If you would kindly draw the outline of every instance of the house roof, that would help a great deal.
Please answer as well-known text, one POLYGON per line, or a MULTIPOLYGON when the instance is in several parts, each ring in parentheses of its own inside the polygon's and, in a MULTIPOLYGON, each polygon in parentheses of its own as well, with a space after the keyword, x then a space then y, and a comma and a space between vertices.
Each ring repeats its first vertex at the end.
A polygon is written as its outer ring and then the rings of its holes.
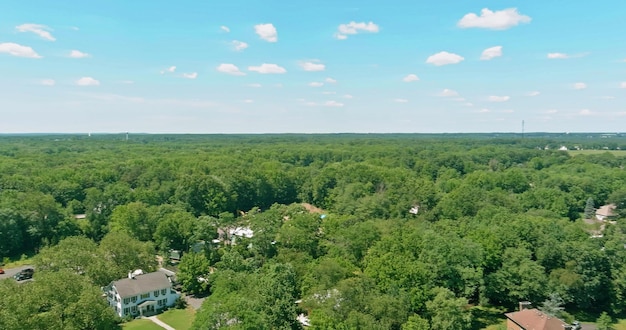
POLYGON ((128 278, 115 281, 112 284, 116 289, 118 293, 122 298, 135 296, 153 291, 171 287, 171 283, 166 275, 160 271, 136 276, 135 275, 134 279, 128 278))
POLYGON ((616 205, 612 204, 602 205, 596 212, 596 216, 597 215, 608 217, 613 216, 615 215, 614 211, 616 207, 616 205))
POLYGON ((505 314, 505 316, 525 330, 563 330, 564 328, 568 324, 557 318, 547 315, 536 309, 526 309, 519 311, 505 314))

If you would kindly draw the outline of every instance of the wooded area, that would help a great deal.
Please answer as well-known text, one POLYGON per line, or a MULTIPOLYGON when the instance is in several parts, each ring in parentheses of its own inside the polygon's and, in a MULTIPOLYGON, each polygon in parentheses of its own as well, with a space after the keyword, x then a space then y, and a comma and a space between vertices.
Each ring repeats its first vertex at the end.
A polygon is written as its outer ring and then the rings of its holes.
POLYGON ((0 329, 114 329, 119 322, 101 298, 99 288, 135 269, 154 270, 156 254, 166 255, 172 249, 186 252, 179 266, 179 278, 186 292, 209 294, 194 323, 194 329, 300 329, 297 314, 308 314, 312 329, 476 329, 473 306, 498 306, 512 311, 522 299, 547 306, 556 300, 566 310, 559 315, 569 319, 575 313, 620 315, 626 312, 626 171, 626 153, 626 137, 618 135, 563 134, 491 135, 486 134, 442 135, 393 134, 387 135, 131 135, 127 142, 122 135, 0 136, 0 254, 6 262, 33 255, 37 271, 33 283, 18 284, 8 280, 0 281, 0 329), (235 244, 216 243, 221 231, 236 227, 252 229, 253 238, 236 237, 235 244), (614 224, 595 220, 594 209, 609 203, 617 205, 614 224), (593 153, 573 155, 558 148, 599 150, 593 153))

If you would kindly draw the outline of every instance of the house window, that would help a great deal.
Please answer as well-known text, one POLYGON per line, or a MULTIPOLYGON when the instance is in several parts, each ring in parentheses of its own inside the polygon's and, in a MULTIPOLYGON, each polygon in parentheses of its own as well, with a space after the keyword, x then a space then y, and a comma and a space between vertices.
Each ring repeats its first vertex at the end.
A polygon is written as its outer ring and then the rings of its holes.
POLYGON ((132 298, 131 296, 131 301, 132 303, 136 303, 137 299, 137 296, 133 296, 132 298))
POLYGON ((159 295, 159 290, 157 290, 152 293, 154 293, 154 297, 158 297, 159 295))
POLYGON ((167 290, 166 289, 162 289, 161 292, 162 295, 166 295, 167 290))
POLYGON ((124 308, 124 315, 125 315, 129 314, 129 308, 124 308))
POLYGON ((130 298, 124 298, 124 304, 129 304, 130 300, 130 298))
POLYGON ((131 312, 134 314, 138 313, 137 312, 137 306, 132 306, 131 308, 131 312))
POLYGON ((165 306, 167 303, 167 299, 161 299, 163 300, 158 300, 158 306, 165 306))
POLYGON ((144 293, 146 294, 141 294, 141 299, 146 299, 150 297, 150 293, 144 293))

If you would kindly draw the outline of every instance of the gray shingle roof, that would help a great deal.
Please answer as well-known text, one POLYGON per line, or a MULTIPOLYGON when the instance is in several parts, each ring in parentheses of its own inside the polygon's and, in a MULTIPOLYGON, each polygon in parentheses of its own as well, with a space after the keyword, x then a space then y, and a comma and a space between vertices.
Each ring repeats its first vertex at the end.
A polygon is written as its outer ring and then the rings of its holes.
POLYGON ((171 283, 165 274, 160 272, 155 272, 137 276, 133 279, 128 278, 115 281, 112 284, 116 289, 121 298, 131 297, 150 292, 171 287, 171 283))

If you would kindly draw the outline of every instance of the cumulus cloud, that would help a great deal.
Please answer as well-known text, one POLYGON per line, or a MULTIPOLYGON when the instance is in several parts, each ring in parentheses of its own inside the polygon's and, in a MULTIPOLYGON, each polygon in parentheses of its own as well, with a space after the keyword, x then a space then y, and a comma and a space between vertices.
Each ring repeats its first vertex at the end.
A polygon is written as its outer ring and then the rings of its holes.
POLYGON ((47 86, 54 86, 56 84, 55 80, 51 79, 41 79, 39 82, 40 85, 47 86))
POLYGON ((341 24, 338 26, 338 30, 335 36, 338 40, 343 40, 347 39, 348 35, 354 35, 362 32, 373 33, 377 33, 380 29, 378 25, 370 21, 369 23, 352 21, 346 24, 341 24))
POLYGON ((258 83, 253 83, 246 86, 254 88, 258 88, 262 87, 262 85, 258 83))
POLYGON ((445 97, 455 97, 459 95, 459 93, 453 90, 449 89, 444 89, 443 91, 438 94, 438 96, 445 97))
POLYGON ((263 74, 283 74, 287 72, 288 71, 284 68, 276 64, 272 64, 264 63, 259 66, 249 66, 248 69, 250 71, 257 72, 263 74))
POLYGON ((216 67, 216 71, 232 75, 242 76, 246 74, 240 70, 236 65, 228 63, 223 63, 216 67))
POLYGON ((417 75, 413 74, 408 74, 410 75, 405 76, 402 80, 407 83, 417 81, 419 80, 419 77, 417 75))
POLYGON ((588 116, 594 114, 591 110, 587 109, 583 109, 579 111, 579 115, 584 116, 588 116))
POLYGON ((343 97, 343 98, 348 99, 352 99, 353 97, 353 95, 349 94, 345 94, 343 97))
POLYGON ((20 32, 30 32, 35 34, 46 40, 50 41, 54 41, 57 39, 50 34, 51 29, 50 28, 44 25, 28 23, 29 24, 23 24, 15 27, 20 32))
POLYGON ((406 99, 401 98, 398 98, 394 99, 394 102, 399 103, 406 103, 410 102, 406 99))
POLYGON ((5 53, 13 56, 29 58, 43 58, 38 54, 30 47, 21 45, 14 43, 0 43, 0 53, 5 53))
POLYGON ((578 82, 577 84, 576 82, 573 86, 574 89, 579 90, 585 89, 587 88, 587 84, 586 83, 578 82))
POLYGON ((236 51, 242 51, 248 48, 248 44, 245 42, 239 41, 237 40, 233 40, 232 43, 233 46, 236 51))
POLYGON ((85 58, 90 57, 90 54, 86 53, 76 50, 72 50, 69 55, 69 57, 74 58, 85 58))
POLYGON ((307 62, 304 62, 300 63, 300 65, 304 71, 312 71, 310 72, 319 71, 324 71, 326 67, 326 66, 318 61, 311 61, 307 62))
POLYGON ((100 82, 97 80, 91 77, 82 77, 76 81, 76 85, 81 86, 96 86, 100 85, 100 82))
POLYGON ((192 73, 183 73, 182 77, 189 79, 196 79, 198 75, 197 71, 192 73))
POLYGON ((625 89, 626 89, 626 82, 621 82, 620 84, 620 88, 625 89))
POLYGON ((484 108, 482 109, 481 109, 477 112, 482 113, 488 113, 491 111, 488 109, 484 108))
POLYGON ((255 31, 258 36, 262 39, 269 42, 277 42, 278 38, 277 37, 277 31, 273 24, 269 23, 267 24, 261 24, 255 25, 255 31))
POLYGON ((227 33, 231 31, 230 30, 229 27, 222 25, 220 28, 222 31, 227 33))
POLYGON ((337 83, 337 80, 334 79, 330 77, 329 77, 325 79, 326 82, 332 84, 337 83))
POLYGON ((489 96, 487 99, 488 101, 493 102, 505 102, 509 100, 510 100, 510 96, 489 96))
POLYGON ((498 11, 493 11, 487 8, 481 10, 480 16, 474 13, 465 14, 462 19, 458 21, 457 25, 461 28, 481 28, 497 30, 504 30, 518 25, 521 23, 528 23, 532 20, 529 16, 523 15, 518 12, 517 8, 510 8, 498 11))
POLYGON ((452 64, 456 64, 461 62, 465 59, 462 56, 444 51, 432 55, 426 59, 426 63, 432 64, 438 66, 440 66, 452 64))
POLYGON ((530 92, 526 95, 532 97, 540 95, 540 92, 538 91, 534 91, 530 92))
POLYGON ((480 60, 490 60, 494 58, 502 56, 502 46, 496 46, 485 49, 482 53, 481 56, 480 60))
POLYGON ((548 114, 553 114, 558 113, 558 110, 556 109, 550 109, 545 112, 548 114))
POLYGON ((242 101, 244 103, 248 103, 249 104, 255 102, 251 99, 247 99, 242 101))
POLYGON ((556 52, 557 53, 548 53, 547 56, 548 59, 566 59, 570 57, 570 56, 564 53, 560 53, 556 52))
POLYGON ((325 84, 321 82, 312 82, 308 84, 311 87, 321 87, 325 84))

